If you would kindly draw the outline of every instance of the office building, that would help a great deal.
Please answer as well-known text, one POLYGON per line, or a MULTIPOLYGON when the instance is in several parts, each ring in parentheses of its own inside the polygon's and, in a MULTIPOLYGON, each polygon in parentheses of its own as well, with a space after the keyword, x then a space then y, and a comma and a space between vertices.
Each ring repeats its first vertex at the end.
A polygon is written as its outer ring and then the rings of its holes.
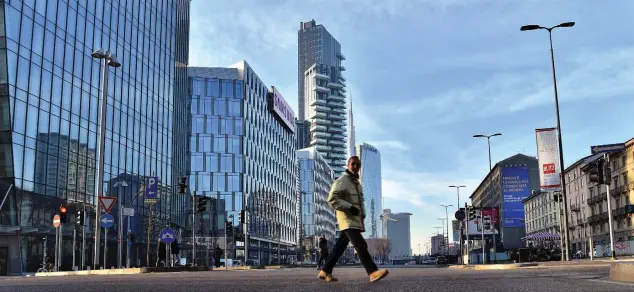
POLYGON ((381 231, 382 225, 380 216, 382 208, 382 198, 381 157, 380 152, 370 144, 364 143, 356 146, 356 152, 360 158, 361 162, 360 177, 364 198, 364 205, 366 212, 366 217, 364 221, 365 228, 364 237, 368 238, 377 237, 382 237, 381 231))
POLYGON ((226 68, 207 68, 189 67, 191 89, 191 129, 189 143, 190 154, 188 171, 191 191, 196 195, 214 198, 216 202, 224 202, 222 208, 215 212, 217 226, 213 226, 211 230, 219 230, 219 234, 224 235, 224 219, 232 220, 237 241, 230 251, 230 259, 244 259, 244 228, 239 223, 238 212, 248 207, 248 212, 249 260, 264 263, 278 262, 277 251, 281 243, 280 261, 286 262, 288 255, 295 255, 298 236, 298 203, 296 158, 295 115, 275 86, 268 88, 246 61, 242 61, 226 68))
POLYGON ((298 34, 299 53, 298 60, 298 93, 299 121, 307 120, 311 122, 310 129, 311 142, 309 146, 315 146, 335 172, 335 176, 339 177, 344 172, 348 150, 346 146, 346 90, 345 78, 341 75, 345 68, 341 63, 345 58, 341 53, 341 46, 322 25, 317 25, 314 20, 308 22, 301 22, 298 34))
MULTIPOLYGON (((301 218, 302 226, 301 238, 312 237, 316 237, 324 235, 331 245, 335 243, 336 219, 335 212, 327 202, 331 186, 334 180, 334 172, 319 153, 314 147, 297 150, 298 168, 299 174, 301 205, 301 218)), ((319 241, 314 240, 315 244, 319 241)))
POLYGON ((311 123, 310 122, 305 120, 301 121, 297 119, 295 119, 295 125, 296 145, 296 149, 301 149, 308 148, 310 145, 311 140, 310 135, 310 127, 311 123))
MULTIPOLYGON (((516 154, 495 164, 492 169, 469 197, 474 207, 488 209, 495 208, 498 212, 497 224, 492 224, 495 228, 497 251, 502 252, 509 249, 525 247, 525 243, 522 239, 526 236, 524 206, 521 201, 525 199, 533 192, 539 190, 539 171, 537 158, 520 154, 516 154)), ((469 247, 477 251, 482 250, 481 239, 476 239, 477 241, 469 247)), ((492 248, 492 232, 485 236, 487 246, 492 248)), ((487 248, 487 258, 489 252, 487 248)))
POLYGON ((411 240, 410 217, 414 214, 410 213, 392 213, 390 209, 384 209, 384 215, 392 220, 384 220, 384 230, 386 238, 388 239, 391 245, 390 260, 395 261, 407 260, 411 258, 412 254, 411 247, 411 240))
POLYGON ((442 234, 438 234, 431 237, 431 251, 430 255, 433 256, 444 255, 445 253, 445 245, 446 245, 444 237, 442 234))
MULTIPOLYGON (((104 158, 104 183, 124 174, 138 176, 159 176, 161 186, 175 185, 175 179, 185 173, 186 109, 189 15, 190 0, 151 1, 4 1, 0 2, 3 20, 0 24, 0 35, 3 41, 0 50, 0 179, 3 185, 14 185, 0 216, 0 262, 6 262, 6 270, 0 270, 0 274, 19 275, 23 272, 34 272, 40 267, 45 243, 49 252, 53 250, 55 238, 51 220, 61 205, 66 205, 71 226, 75 225, 75 210, 87 208, 86 245, 77 249, 85 251, 85 267, 93 264, 96 195, 116 195, 106 183, 102 194, 96 194, 97 152, 103 60, 91 57, 94 50, 102 48, 118 57, 121 67, 109 67, 104 158)), ((174 189, 169 196, 172 200, 154 207, 153 212, 158 224, 169 224, 179 232, 186 222, 185 206, 189 199, 176 194, 174 189)), ((63 236, 62 270, 72 270, 72 228, 66 227, 63 236)), ((109 264, 116 265, 116 224, 108 233, 109 264)), ((145 255, 147 232, 138 232, 134 249, 145 255)), ((135 215, 140 225, 148 214, 147 205, 140 204, 135 215)), ((118 199, 128 203, 138 190, 127 187, 118 199)), ((151 234, 153 251, 159 230, 158 225, 151 234)), ((139 264, 147 265, 146 258, 141 256, 139 264)), ((76 264, 83 268, 79 253, 76 264)), ((151 262, 156 260, 152 251, 151 262)))

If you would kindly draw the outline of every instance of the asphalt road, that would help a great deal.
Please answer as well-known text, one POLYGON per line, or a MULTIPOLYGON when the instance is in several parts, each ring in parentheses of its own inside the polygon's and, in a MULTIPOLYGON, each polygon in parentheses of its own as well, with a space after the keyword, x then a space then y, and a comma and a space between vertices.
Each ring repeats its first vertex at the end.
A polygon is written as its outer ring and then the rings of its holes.
POLYGON ((335 269, 335 275, 341 279, 336 283, 326 283, 316 278, 317 273, 315 269, 304 268, 272 270, 219 271, 188 273, 172 273, 111 276, 36 277, 10 277, 0 278, 0 291, 32 292, 39 291, 77 291, 100 292, 126 291, 141 292, 147 291, 158 292, 218 291, 229 292, 256 291, 291 291, 295 292, 324 291, 446 291, 450 292, 463 291, 512 292, 535 291, 612 291, 634 291, 634 285, 608 282, 609 267, 605 266, 566 267, 526 268, 511 270, 476 271, 441 268, 392 268, 389 276, 380 282, 370 284, 363 268, 343 268, 335 269))

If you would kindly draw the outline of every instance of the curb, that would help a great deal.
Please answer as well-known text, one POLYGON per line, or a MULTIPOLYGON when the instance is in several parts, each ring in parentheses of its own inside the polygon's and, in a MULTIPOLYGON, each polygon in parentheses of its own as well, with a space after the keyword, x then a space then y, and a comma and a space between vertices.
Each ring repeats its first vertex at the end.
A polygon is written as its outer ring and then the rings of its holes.
POLYGON ((75 276, 98 275, 126 275, 133 274, 156 273, 184 272, 210 271, 214 269, 206 267, 148 267, 146 268, 113 269, 96 270, 74 271, 50 272, 35 273, 34 276, 38 277, 55 276, 75 276))
POLYGON ((609 279, 613 281, 634 283, 634 263, 611 263, 610 270, 609 279))
POLYGON ((528 267, 535 267, 540 265, 537 263, 518 263, 514 264, 504 264, 482 265, 455 265, 447 267, 450 269, 459 269, 480 270, 506 270, 523 268, 528 267))

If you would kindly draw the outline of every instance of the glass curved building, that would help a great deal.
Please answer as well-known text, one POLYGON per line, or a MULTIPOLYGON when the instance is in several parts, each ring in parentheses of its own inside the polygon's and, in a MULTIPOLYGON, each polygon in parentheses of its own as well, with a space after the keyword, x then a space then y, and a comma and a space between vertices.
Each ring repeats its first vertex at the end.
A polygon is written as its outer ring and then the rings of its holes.
MULTIPOLYGON (((108 68, 108 90, 105 120, 104 195, 113 196, 136 209, 130 228, 136 237, 130 257, 133 265, 145 265, 155 262, 156 238, 163 227, 169 225, 180 234, 185 224, 185 204, 190 201, 174 191, 175 178, 185 174, 187 125, 186 120, 189 7, 189 0, 67 1, 48 0, 26 1, 0 1, 0 192, 3 197, 9 185, 13 186, 0 213, 0 276, 36 271, 40 267, 45 249, 51 257, 56 242, 52 219, 63 204, 68 211, 68 222, 63 224, 62 239, 61 270, 71 270, 75 266, 93 266, 96 192, 97 150, 100 121, 99 110, 103 64, 102 60, 90 57, 94 49, 102 48, 117 56, 122 66, 108 68), (154 205, 152 221, 148 219, 149 210, 142 197, 132 200, 146 176, 160 176, 158 204, 154 205), (76 212, 85 209, 86 229, 76 225, 76 212), (77 227, 77 253, 73 264, 72 237, 77 227), (118 189, 113 184, 125 179, 129 187, 118 189), (148 235, 150 239, 150 263, 146 259, 148 235), (148 234, 147 223, 156 227, 148 234)), ((108 264, 117 266, 117 223, 108 232, 108 264)), ((116 219, 119 211, 116 207, 110 212, 116 219)))
POLYGON ((374 146, 364 143, 356 146, 356 153, 360 158, 362 164, 360 172, 360 177, 364 195, 366 215, 364 223, 366 232, 363 235, 368 238, 378 238, 382 237, 382 222, 380 217, 382 213, 382 200, 381 167, 381 156, 379 151, 374 146))
POLYGON ((336 221, 336 217, 335 212, 328 203, 328 198, 331 186, 334 180, 334 172, 319 152, 313 147, 297 150, 301 203, 301 212, 302 226, 300 234, 300 238, 305 239, 309 238, 312 245, 310 248, 317 249, 318 236, 324 235, 331 245, 335 243, 336 221))
MULTIPOLYGON (((190 104, 191 124, 189 144, 190 151, 188 172, 191 192, 198 196, 213 197, 211 210, 197 217, 195 229, 198 237, 208 238, 211 246, 219 245, 224 250, 225 220, 232 221, 234 228, 233 234, 228 234, 229 259, 244 260, 244 226, 239 223, 239 212, 247 208, 248 261, 266 264, 278 262, 278 245, 281 245, 280 255, 282 263, 288 260, 288 255, 296 255, 295 247, 298 239, 298 207, 299 201, 296 182, 297 178, 295 145, 296 141, 294 115, 275 87, 268 89, 245 60, 226 68, 202 68, 190 67, 188 71, 191 83, 191 100, 190 104)), ((196 259, 206 258, 206 249, 201 247, 196 259)))

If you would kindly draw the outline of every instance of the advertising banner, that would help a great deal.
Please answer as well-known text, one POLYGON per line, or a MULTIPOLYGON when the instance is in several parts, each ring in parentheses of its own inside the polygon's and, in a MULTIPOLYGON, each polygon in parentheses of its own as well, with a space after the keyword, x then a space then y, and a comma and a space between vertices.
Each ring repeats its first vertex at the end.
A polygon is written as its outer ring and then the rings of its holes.
POLYGON ((457 220, 453 220, 452 223, 453 238, 453 242, 459 242, 460 222, 457 220))
POLYGON ((510 168, 503 168, 501 176, 504 216, 504 227, 515 227, 522 228, 525 224, 525 220, 524 207, 522 201, 529 196, 531 192, 528 168, 526 167, 512 167, 510 168))
POLYGON ((536 129, 536 138, 538 159, 540 179, 540 188, 544 191, 553 191, 561 189, 561 173, 559 155, 559 149, 558 138, 556 128, 550 128, 546 129, 536 129))
POLYGON ((499 235, 499 230, 495 229, 495 223, 497 223, 498 213, 497 207, 493 213, 491 208, 487 208, 483 210, 475 210, 476 218, 467 222, 467 232, 470 237, 477 237, 482 235, 482 230, 484 227, 484 233, 485 237, 491 237, 494 233, 499 235))

